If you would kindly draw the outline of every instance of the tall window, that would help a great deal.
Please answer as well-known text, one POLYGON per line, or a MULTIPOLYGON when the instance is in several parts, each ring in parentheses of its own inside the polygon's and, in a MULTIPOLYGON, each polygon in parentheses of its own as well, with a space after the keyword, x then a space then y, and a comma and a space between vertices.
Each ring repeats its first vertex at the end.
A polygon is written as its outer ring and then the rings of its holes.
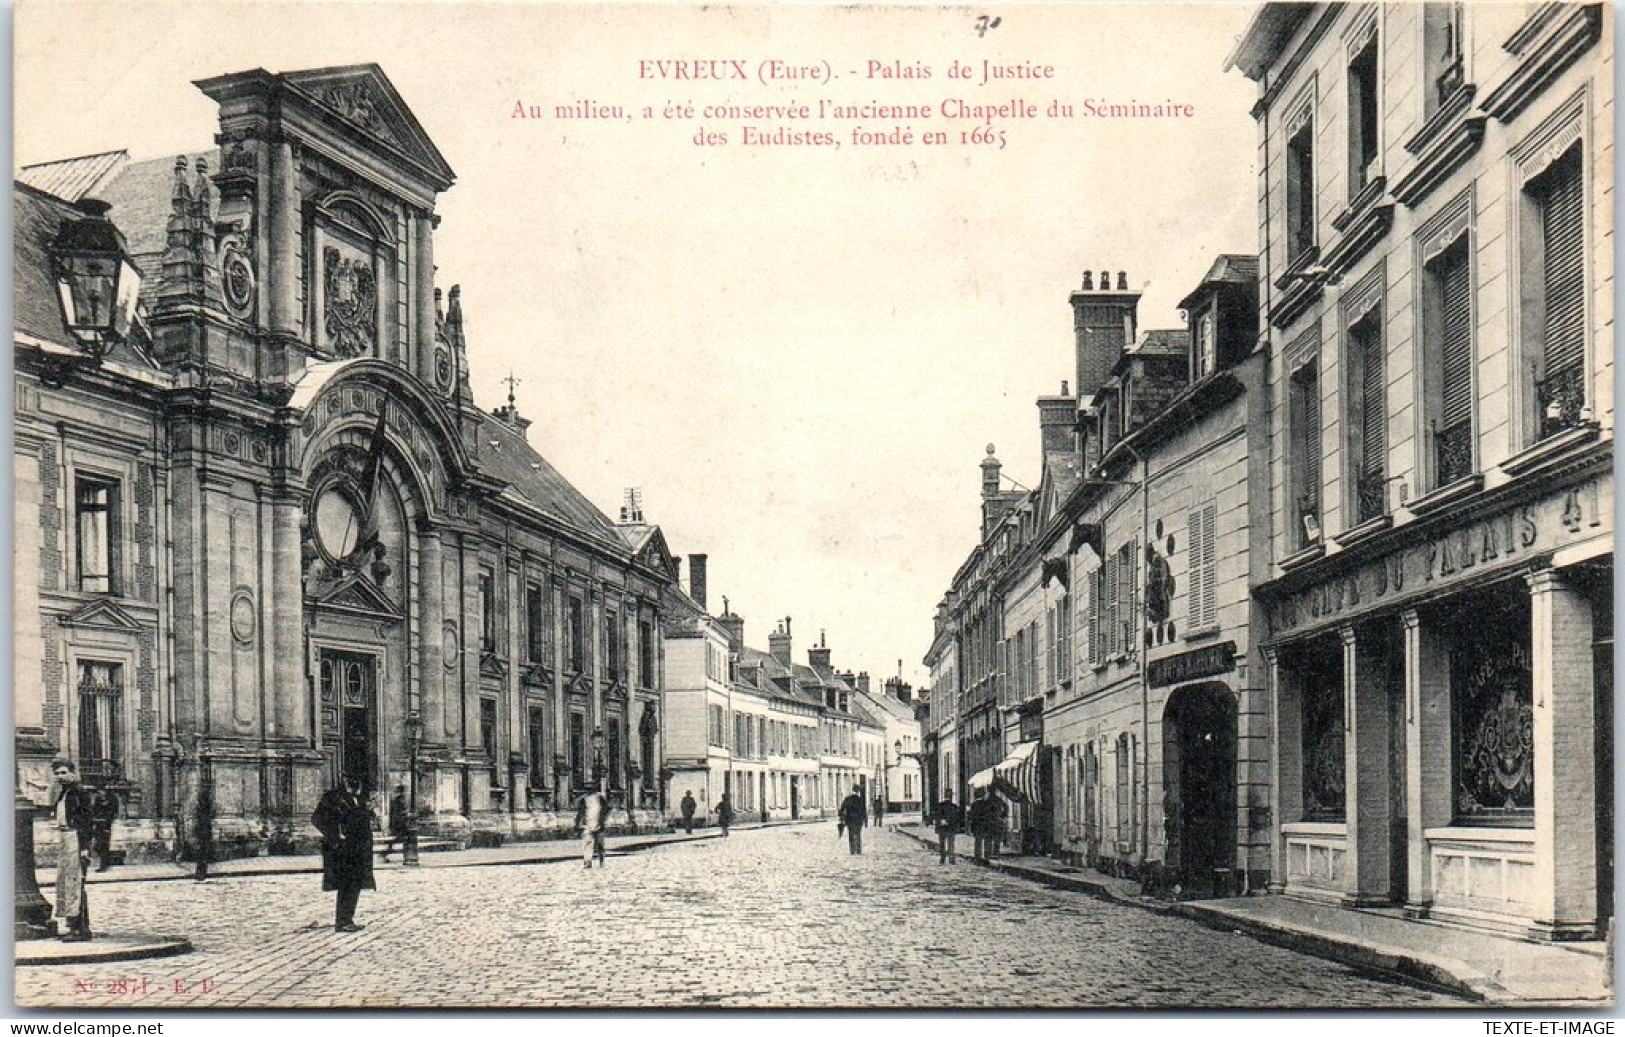
POLYGON ((479 726, 481 744, 490 762, 490 769, 493 784, 500 784, 501 770, 497 756, 497 704, 494 698, 481 698, 479 704, 479 726))
POLYGON ((532 704, 528 710, 528 732, 530 775, 530 784, 534 787, 540 787, 547 784, 547 764, 545 734, 545 726, 547 711, 546 707, 532 704))
POLYGON ((1315 245, 1315 229, 1313 127, 1313 117, 1305 110, 1300 124, 1293 129, 1286 145, 1286 218, 1288 265, 1296 263, 1315 245))
POLYGON ((1344 678, 1340 649, 1326 638, 1305 648, 1300 665, 1302 694, 1302 789, 1304 818, 1312 820, 1338 820, 1345 816, 1344 678))
POLYGON ((493 575, 488 571, 482 571, 479 576, 479 596, 481 607, 481 649, 485 652, 494 652, 496 648, 496 607, 493 575))
POLYGON ((1463 54, 1463 3, 1431 2, 1423 5, 1424 30, 1425 114, 1429 117, 1457 92, 1465 81, 1463 54))
POLYGON ((1427 265, 1424 324, 1424 371, 1428 423, 1432 444, 1432 486, 1442 486, 1465 477, 1473 472, 1471 279, 1468 240, 1464 234, 1427 265))
POLYGON ((1297 520, 1295 524, 1299 547, 1307 547, 1319 542, 1321 535, 1321 405, 1317 362, 1312 361, 1296 371, 1290 381, 1290 406, 1289 421, 1293 430, 1289 442, 1291 469, 1289 473, 1297 520))
POLYGON ((1196 633, 1216 624, 1216 503, 1208 502, 1192 509, 1187 516, 1187 562, 1188 633, 1196 633))
POLYGON ((88 783, 100 784, 123 781, 122 765, 124 734, 122 720, 123 685, 121 663, 80 660, 78 664, 79 742, 78 746, 81 768, 88 783))
POLYGON ((611 718, 606 722, 605 731, 606 772, 610 788, 623 788, 623 760, 624 750, 622 724, 619 717, 611 718))
POLYGON ((1540 244, 1531 265, 1538 265, 1538 280, 1526 274, 1528 286, 1534 289, 1524 324, 1528 329, 1532 317, 1540 349, 1535 351, 1537 419, 1541 438, 1580 424, 1585 403, 1585 336, 1584 201, 1581 145, 1577 143, 1526 187, 1540 244))
POLYGON ((623 676, 622 670, 624 639, 624 630, 617 611, 610 609, 605 612, 605 639, 607 676, 613 681, 623 676))
POLYGON ((1193 352, 1193 363, 1192 380, 1198 380, 1213 372, 1216 365, 1216 302, 1209 301, 1195 317, 1193 324, 1195 339, 1195 348, 1193 352))
POLYGON ((545 659, 547 634, 545 602, 545 595, 543 589, 536 585, 528 585, 526 589, 526 640, 527 658, 534 663, 545 659))
POLYGON ((569 765, 573 787, 579 788, 586 785, 585 763, 587 748, 585 729, 585 715, 579 712, 571 712, 569 719, 569 765))
POLYGON ((1364 522, 1386 513, 1385 486, 1386 427, 1387 423, 1384 356, 1379 311, 1374 309, 1349 328, 1349 362, 1348 385, 1350 468, 1354 484, 1354 507, 1357 522, 1364 522))
POLYGON ((569 648, 569 666, 572 671, 581 672, 584 668, 585 659, 584 616, 581 598, 572 594, 569 599, 567 614, 567 641, 569 648))
POLYGON ((1137 644, 1135 633, 1137 627, 1138 555, 1137 540, 1131 539, 1118 550, 1116 567, 1118 584, 1116 603, 1117 651, 1122 654, 1134 654, 1137 644))
MULTIPOLYGON (((638 624, 640 686, 651 688, 656 685, 658 677, 656 670, 656 647, 653 624, 647 618, 640 618, 638 624)), ((712 647, 708 643, 708 650, 712 647)))
POLYGON ((118 593, 117 574, 119 558, 118 520, 119 500, 119 487, 116 481, 80 475, 75 478, 75 494, 76 540, 79 590, 92 593, 118 593))
POLYGON ((1377 170, 1379 125, 1378 110, 1378 41, 1374 35, 1354 57, 1348 68, 1350 197, 1357 195, 1374 177, 1377 170))

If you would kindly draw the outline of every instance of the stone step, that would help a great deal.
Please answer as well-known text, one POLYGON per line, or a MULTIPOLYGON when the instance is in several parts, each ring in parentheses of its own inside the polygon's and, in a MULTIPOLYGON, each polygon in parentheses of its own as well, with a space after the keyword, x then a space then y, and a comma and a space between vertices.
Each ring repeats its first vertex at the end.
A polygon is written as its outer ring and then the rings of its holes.
MULTIPOLYGON (((455 840, 435 839, 419 837, 417 844, 419 853, 459 850, 460 846, 455 840)), ((375 837, 373 841, 373 848, 375 853, 380 853, 391 842, 385 837, 375 837)), ((396 842, 390 852, 394 855, 399 855, 402 851, 404 840, 396 842)))

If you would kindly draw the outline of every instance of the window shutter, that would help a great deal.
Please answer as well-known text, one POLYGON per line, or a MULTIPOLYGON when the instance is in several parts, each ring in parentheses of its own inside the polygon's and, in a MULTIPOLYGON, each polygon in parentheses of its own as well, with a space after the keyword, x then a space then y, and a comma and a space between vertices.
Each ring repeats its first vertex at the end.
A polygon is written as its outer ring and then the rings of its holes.
POLYGON ((1467 249, 1464 241, 1446 256, 1439 271, 1443 337, 1441 359, 1441 430, 1449 430, 1470 421, 1472 345, 1471 336, 1471 283, 1467 249))
POLYGON ((1314 510, 1318 519, 1321 484, 1321 413, 1318 371, 1311 367, 1302 375, 1303 409, 1304 418, 1303 441, 1306 496, 1313 502, 1314 510))
POLYGON ((1088 598, 1086 605, 1088 619, 1087 636, 1087 646, 1088 660, 1092 665, 1103 657, 1099 645, 1099 625, 1098 621, 1102 598, 1100 587, 1101 570, 1097 568, 1088 573, 1088 598))
POLYGON ((1202 623, 1206 627, 1216 622, 1216 504, 1211 503, 1202 508, 1203 519, 1202 542, 1204 576, 1201 597, 1202 623))
POLYGON ((1545 378, 1582 365, 1584 356, 1584 308, 1583 197, 1579 148, 1578 144, 1554 164, 1541 179, 1541 211, 1544 242, 1545 350, 1545 378))
POLYGON ((1361 325, 1360 333, 1362 370, 1361 387, 1361 474, 1380 475, 1384 469, 1386 412, 1384 362, 1381 338, 1374 320, 1361 325))

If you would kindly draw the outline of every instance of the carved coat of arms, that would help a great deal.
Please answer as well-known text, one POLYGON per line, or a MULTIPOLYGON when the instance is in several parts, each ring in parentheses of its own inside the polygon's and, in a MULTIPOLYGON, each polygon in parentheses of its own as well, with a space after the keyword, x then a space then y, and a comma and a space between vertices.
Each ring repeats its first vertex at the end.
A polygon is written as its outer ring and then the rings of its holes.
POLYGON ((377 287, 374 273, 367 262, 344 256, 337 248, 329 247, 324 250, 324 321, 330 347, 338 356, 345 358, 370 354, 375 344, 377 320, 377 287))

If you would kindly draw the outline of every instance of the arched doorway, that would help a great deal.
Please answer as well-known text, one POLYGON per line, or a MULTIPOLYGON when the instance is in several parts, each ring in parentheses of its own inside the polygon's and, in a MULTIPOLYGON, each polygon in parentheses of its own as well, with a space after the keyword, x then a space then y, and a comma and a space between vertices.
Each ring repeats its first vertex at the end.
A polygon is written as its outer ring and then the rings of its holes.
POLYGON ((1188 893, 1221 895, 1228 892, 1235 863, 1236 790, 1236 704, 1227 686, 1215 682, 1180 687, 1169 699, 1163 718, 1165 817, 1168 845, 1165 861, 1171 880, 1179 882, 1188 893))

